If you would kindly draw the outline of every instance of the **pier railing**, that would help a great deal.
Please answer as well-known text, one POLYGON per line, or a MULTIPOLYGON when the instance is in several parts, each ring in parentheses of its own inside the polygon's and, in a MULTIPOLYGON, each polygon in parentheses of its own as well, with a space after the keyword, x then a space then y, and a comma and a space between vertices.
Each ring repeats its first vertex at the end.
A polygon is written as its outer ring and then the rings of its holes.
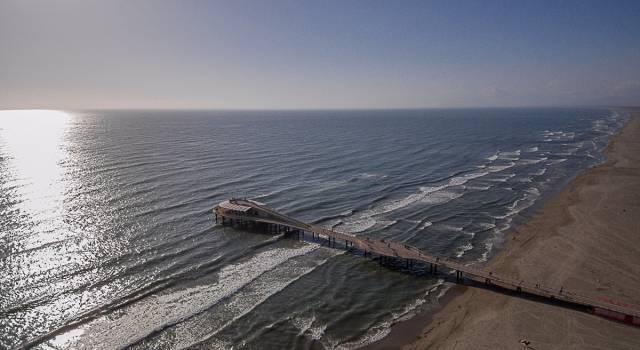
POLYGON ((465 264, 463 262, 444 257, 433 256, 425 253, 415 247, 394 241, 369 239, 307 223, 278 212, 260 203, 245 199, 230 199, 230 203, 253 209, 254 215, 245 214, 241 215, 227 213, 218 206, 214 210, 216 217, 220 216, 227 219, 262 223, 268 225, 275 225, 276 229, 283 228, 301 231, 304 235, 305 231, 322 238, 327 239, 329 246, 336 246, 336 241, 341 241, 347 247, 357 247, 367 256, 376 255, 385 259, 406 259, 408 264, 417 261, 428 265, 432 273, 437 272, 438 267, 455 271, 457 281, 468 279, 489 286, 495 286, 515 292, 540 297, 552 301, 559 301, 586 308, 595 314, 615 320, 640 326, 640 310, 629 306, 610 303, 594 298, 582 295, 560 288, 550 288, 540 284, 496 274, 490 271, 465 264))

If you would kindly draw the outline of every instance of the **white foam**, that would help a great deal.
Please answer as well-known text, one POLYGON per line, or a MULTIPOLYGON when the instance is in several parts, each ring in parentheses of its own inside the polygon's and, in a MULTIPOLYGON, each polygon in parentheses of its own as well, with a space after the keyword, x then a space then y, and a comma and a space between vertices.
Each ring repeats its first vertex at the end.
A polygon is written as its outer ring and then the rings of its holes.
MULTIPOLYGON (((438 283, 442 285, 442 288, 440 288, 440 292, 438 293, 437 298, 438 299, 442 298, 446 293, 453 285, 454 284, 444 284, 444 280, 439 278, 438 283)), ((435 289, 434 287, 430 292, 434 291, 435 289)))
POLYGON ((507 207, 508 211, 504 215, 500 216, 494 216, 498 219, 503 219, 512 217, 520 212, 525 209, 531 206, 540 195, 540 191, 536 188, 532 187, 526 190, 523 197, 515 200, 512 204, 507 207))
POLYGON ((488 256, 491 252, 493 247, 493 242, 485 242, 485 250, 482 254, 480 259, 477 261, 481 262, 485 262, 488 260, 488 256))
POLYGON ((480 223, 476 224, 485 230, 495 228, 496 226, 495 224, 482 222, 480 223))
POLYGON ((207 349, 219 350, 223 350, 232 349, 234 344, 228 341, 224 340, 214 339, 216 340, 213 340, 207 344, 207 349))
POLYGON ((567 159, 566 158, 563 158, 559 159, 551 160, 546 164, 552 165, 561 163, 567 161, 567 159))
POLYGON ((168 334, 164 339, 160 339, 160 343, 167 344, 172 343, 174 348, 192 347, 205 341, 207 347, 212 340, 217 341, 215 337, 219 332, 253 310, 273 295, 281 291, 289 285, 324 264, 330 257, 344 253, 329 249, 321 248, 312 253, 310 260, 292 260, 262 275, 248 286, 244 288, 230 298, 225 300, 220 306, 216 306, 215 311, 209 310, 209 314, 215 314, 219 316, 214 320, 203 314, 201 319, 191 323, 182 323, 174 330, 173 334, 168 334), (173 335, 178 334, 180 343, 176 344, 173 335), (200 330, 193 326, 195 324, 200 325, 200 330))
POLYGON ((432 226, 432 222, 426 221, 422 223, 418 228, 420 230, 422 230, 428 227, 432 226))
POLYGON ((536 164, 539 163, 548 159, 547 157, 541 157, 543 158, 531 159, 521 159, 520 162, 521 164, 526 165, 536 164))
POLYGON ((418 192, 411 194, 404 198, 388 202, 376 207, 357 213, 345 220, 341 227, 344 230, 355 233, 364 231, 374 226, 377 222, 374 217, 383 214, 390 213, 417 203, 428 204, 442 204, 460 197, 465 193, 452 191, 444 191, 448 188, 461 186, 473 179, 485 176, 491 172, 475 172, 451 178, 448 182, 442 185, 429 187, 420 187, 418 192))
POLYGON ((252 199, 259 199, 272 196, 286 191, 291 189, 296 186, 292 185, 289 185, 287 186, 281 187, 269 192, 252 196, 252 199))
POLYGON ((421 200, 421 203, 429 204, 431 205, 447 203, 464 195, 464 192, 441 191, 432 193, 426 197, 421 200))
POLYGON ((477 173, 473 173, 467 174, 457 177, 450 179, 449 184, 445 187, 458 186, 466 183, 470 180, 484 176, 488 174, 488 172, 479 172, 477 173))
POLYGON ((601 119, 602 120, 596 120, 593 124, 592 130, 600 132, 607 132, 609 128, 605 120, 601 119))
POLYGON ((380 220, 376 223, 380 226, 379 229, 383 229, 391 226, 397 223, 397 220, 380 220))
POLYGON ((324 334, 325 331, 327 327, 326 323, 322 325, 318 326, 310 329, 311 337, 312 339, 317 340, 321 339, 324 334))
POLYGON ((542 132, 543 140, 544 142, 559 141, 569 141, 574 139, 575 137, 575 133, 573 132, 555 131, 547 131, 549 130, 542 132))
POLYGON ((541 169, 531 174, 532 175, 537 176, 541 176, 545 174, 547 170, 547 168, 541 168, 541 169))
POLYGON ((385 178, 388 176, 376 173, 370 173, 364 172, 354 176, 353 180, 354 179, 362 179, 385 178))
POLYGON ((459 232, 463 231, 464 227, 455 226, 448 224, 442 224, 437 227, 440 227, 447 231, 450 231, 459 232))
POLYGON ((399 312, 393 312, 392 315, 393 319, 397 321, 404 321, 411 318, 413 315, 414 317, 413 312, 426 302, 426 298, 417 298, 417 299, 410 303, 406 305, 405 306, 403 310, 399 312))
POLYGON ((362 232, 374 226, 377 222, 373 217, 365 215, 360 214, 352 218, 350 217, 348 221, 346 220, 340 224, 339 228, 347 232, 353 233, 357 233, 362 232))
POLYGON ((308 317, 302 316, 298 316, 291 319, 291 323, 299 330, 298 335, 303 335, 311 328, 312 324, 316 321, 316 317, 314 313, 312 315, 308 317))
POLYGON ((380 176, 376 174, 367 173, 363 173, 359 175, 360 177, 364 178, 368 178, 380 176))
POLYGON ((353 210, 352 209, 348 209, 343 211, 338 214, 340 216, 346 216, 351 215, 353 214, 353 210))
POLYGON ((107 347, 125 347, 169 325, 178 323, 194 315, 199 313, 233 294, 265 272, 277 266, 294 257, 306 254, 320 248, 315 244, 309 244, 302 247, 293 249, 285 248, 277 248, 259 253, 246 261, 226 266, 220 270, 217 283, 209 285, 203 285, 176 291, 168 294, 153 295, 130 305, 116 317, 102 317, 83 326, 85 336, 79 338, 77 344, 70 344, 70 347, 84 347, 97 349, 107 347))
POLYGON ((467 189, 471 190, 480 191, 485 191, 491 188, 491 186, 490 185, 486 185, 482 186, 480 185, 477 185, 473 186, 467 186, 467 189))
POLYGON ((370 328, 364 336, 358 340, 353 342, 331 346, 325 348, 331 348, 337 350, 341 350, 354 349, 362 347, 380 340, 386 337, 391 331, 392 322, 385 321, 375 326, 370 328))
POLYGON ((416 311, 423 305, 431 294, 435 292, 439 292, 436 298, 439 299, 445 294, 449 287, 445 284, 443 279, 438 279, 434 285, 425 292, 424 296, 419 297, 415 300, 405 305, 403 309, 396 312, 392 312, 391 319, 384 320, 377 324, 369 328, 365 335, 356 340, 340 344, 337 341, 332 344, 323 344, 326 348, 339 349, 353 349, 362 347, 380 340, 387 336, 391 331, 391 326, 399 321, 404 321, 414 317, 417 313, 416 311))
POLYGON ((579 149, 580 148, 574 147, 569 147, 563 152, 559 152, 554 155, 566 156, 570 156, 576 153, 579 149))
POLYGON ((510 179, 516 176, 514 173, 510 173, 512 174, 500 175, 498 175, 499 177, 492 179, 488 180, 490 181, 497 182, 505 182, 510 179))
POLYGON ((521 152, 522 151, 518 149, 518 150, 510 152, 500 152, 499 157, 499 159, 510 160, 518 160, 520 156, 521 152))
POLYGON ((307 335, 313 340, 320 340, 324 334, 327 327, 327 324, 317 324, 317 319, 314 313, 310 316, 297 316, 291 320, 292 324, 299 330, 298 335, 307 335))
POLYGON ((473 245, 470 243, 468 243, 458 248, 457 252, 456 253, 456 257, 459 258, 463 256, 466 252, 472 249, 473 249, 473 245))
POLYGON ((487 167, 487 170, 491 173, 500 172, 504 170, 508 169, 516 165, 515 164, 514 162, 509 162, 508 164, 504 165, 499 165, 491 166, 487 167))

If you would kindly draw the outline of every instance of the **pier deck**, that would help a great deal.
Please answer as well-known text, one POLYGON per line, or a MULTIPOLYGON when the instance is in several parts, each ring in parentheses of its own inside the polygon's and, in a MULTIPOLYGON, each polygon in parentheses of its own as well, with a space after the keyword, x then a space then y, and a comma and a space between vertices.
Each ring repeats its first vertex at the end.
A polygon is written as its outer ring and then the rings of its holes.
POLYGON ((496 286, 519 293, 526 294, 554 301, 559 301, 586 308, 595 314, 608 318, 635 325, 640 327, 640 310, 630 306, 607 303, 598 299, 577 294, 561 288, 552 288, 531 282, 494 274, 490 271, 467 265, 459 261, 444 257, 431 256, 410 245, 386 240, 374 240, 358 237, 350 234, 328 229, 301 221, 278 212, 261 203, 252 200, 242 199, 231 199, 221 203, 214 208, 214 213, 217 221, 218 217, 244 224, 249 223, 260 223, 271 226, 274 230, 295 230, 302 233, 307 232, 327 240, 329 244, 335 247, 338 240, 346 247, 356 247, 364 252, 365 256, 374 254, 384 258, 406 259, 407 263, 418 261, 429 265, 431 273, 437 272, 437 268, 453 270, 456 274, 456 280, 460 282, 463 278, 487 285, 496 286))

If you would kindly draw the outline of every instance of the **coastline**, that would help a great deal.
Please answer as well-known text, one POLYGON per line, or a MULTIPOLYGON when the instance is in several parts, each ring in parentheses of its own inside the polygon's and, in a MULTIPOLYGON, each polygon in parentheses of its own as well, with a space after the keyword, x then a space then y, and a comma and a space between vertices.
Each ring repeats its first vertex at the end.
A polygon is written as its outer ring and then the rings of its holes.
MULTIPOLYGON (((640 237, 635 233, 640 232, 640 225, 632 219, 640 216, 640 141, 640 108, 634 108, 628 121, 610 140, 603 153, 606 159, 603 163, 583 171, 541 206, 528 221, 514 227, 507 232, 502 250, 486 263, 485 268, 517 278, 538 281, 542 284, 623 303, 640 306, 640 268, 640 237)), ((434 309, 425 310, 411 319, 394 325, 386 338, 363 347, 367 349, 401 348, 410 349, 502 348, 523 347, 522 340, 530 341, 530 348, 605 348, 640 349, 640 329, 581 312, 519 298, 515 298, 487 290, 455 285, 434 309)))

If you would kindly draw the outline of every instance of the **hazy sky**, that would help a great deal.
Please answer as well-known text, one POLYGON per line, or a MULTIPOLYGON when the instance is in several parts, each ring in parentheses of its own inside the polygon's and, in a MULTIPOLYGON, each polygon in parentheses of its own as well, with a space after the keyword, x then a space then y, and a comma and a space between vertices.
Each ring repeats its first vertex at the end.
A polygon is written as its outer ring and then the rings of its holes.
POLYGON ((0 109, 23 108, 353 108, 607 104, 640 104, 640 1, 407 1, 263 1, 122 1, 0 0, 0 109))

